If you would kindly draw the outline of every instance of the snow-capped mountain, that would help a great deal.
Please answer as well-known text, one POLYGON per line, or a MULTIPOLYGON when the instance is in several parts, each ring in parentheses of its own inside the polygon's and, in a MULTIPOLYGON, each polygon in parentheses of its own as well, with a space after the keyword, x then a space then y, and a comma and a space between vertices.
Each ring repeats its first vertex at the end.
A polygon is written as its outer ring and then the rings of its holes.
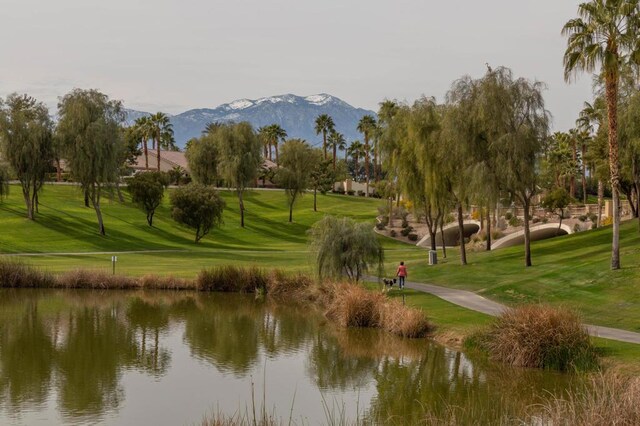
MULTIPOLYGON (((171 117, 178 146, 183 147, 189 139, 200 136, 207 124, 212 122, 249 121, 255 128, 276 123, 283 127, 291 138, 302 138, 314 145, 320 145, 322 138, 316 134, 314 129, 316 117, 321 114, 328 114, 334 119, 336 130, 344 134, 347 141, 362 138, 356 129, 357 124, 361 117, 367 114, 375 115, 374 112, 354 107, 336 97, 326 94, 320 94, 303 97, 289 94, 252 100, 248 99, 241 99, 221 105, 212 109, 193 109, 171 117)), ((129 110, 128 122, 146 113, 138 111, 129 110)))

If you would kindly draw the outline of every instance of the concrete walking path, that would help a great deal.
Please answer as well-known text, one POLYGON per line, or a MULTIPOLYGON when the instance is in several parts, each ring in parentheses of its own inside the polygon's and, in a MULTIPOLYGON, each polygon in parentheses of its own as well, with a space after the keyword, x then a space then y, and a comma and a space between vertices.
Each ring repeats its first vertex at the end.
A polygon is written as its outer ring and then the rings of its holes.
MULTIPOLYGON (((509 307, 507 306, 487 299, 471 291, 449 288, 428 284, 407 281, 405 285, 407 288, 431 294, 456 305, 475 311, 496 317, 509 307)), ((591 336, 597 337, 629 343, 640 344, 640 333, 614 328, 585 324, 585 326, 591 336)))

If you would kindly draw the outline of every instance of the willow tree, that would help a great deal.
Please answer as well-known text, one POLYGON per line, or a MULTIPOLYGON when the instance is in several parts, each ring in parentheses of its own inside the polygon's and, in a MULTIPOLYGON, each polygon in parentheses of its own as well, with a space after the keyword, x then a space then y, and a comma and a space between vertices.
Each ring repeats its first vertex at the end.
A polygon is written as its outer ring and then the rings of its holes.
POLYGON ((314 224, 310 231, 311 247, 315 255, 319 278, 330 278, 339 279, 344 275, 354 281, 359 281, 370 268, 376 266, 378 275, 383 271, 384 252, 379 239, 370 224, 364 223, 358 223, 348 218, 337 218, 333 216, 326 216, 321 220, 314 224))
POLYGON ((27 95, 10 94, 0 111, 0 131, 6 159, 14 171, 20 183, 24 200, 26 206, 28 219, 34 220, 38 199, 38 193, 42 187, 46 174, 53 161, 53 142, 52 123, 46 105, 27 95))
POLYGON ((487 160, 484 165, 493 175, 500 190, 506 192, 523 206, 524 214, 525 266, 531 266, 530 231, 530 210, 533 197, 538 193, 539 163, 544 141, 548 138, 550 115, 545 108, 542 92, 544 85, 539 82, 531 82, 523 78, 514 79, 511 70, 501 67, 496 70, 489 70, 479 83, 480 95, 476 101, 477 113, 480 118, 476 132, 477 140, 486 140, 487 160))
POLYGON ((640 62, 640 52, 638 40, 638 28, 640 28, 640 11, 639 0, 594 0, 578 5, 578 17, 567 22, 561 32, 568 37, 567 48, 563 59, 565 80, 569 81, 573 75, 582 72, 592 73, 598 71, 604 77, 607 113, 609 160, 609 166, 613 205, 613 225, 611 269, 620 269, 619 243, 620 209, 619 203, 620 177, 618 146, 618 100, 620 72, 625 63, 630 61, 636 64, 640 62))
POLYGON ((310 184, 311 173, 312 169, 310 166, 314 159, 313 149, 304 141, 299 139, 292 139, 285 142, 282 147, 281 162, 280 167, 276 173, 276 180, 281 187, 284 188, 289 204, 289 222, 293 222, 293 207, 297 199, 303 195, 310 184))
MULTIPOLYGON (((189 168, 192 177, 195 182, 204 185, 214 185, 219 177, 218 172, 219 153, 217 145, 214 138, 214 133, 207 133, 196 139, 191 139, 187 145, 185 155, 189 168)), ((217 128, 216 132, 225 127, 224 126, 217 128)))
POLYGON ((376 131, 377 124, 375 118, 370 115, 364 115, 360 120, 357 126, 358 131, 363 134, 364 144, 363 149, 365 153, 365 179, 366 177, 365 186, 366 187, 365 196, 368 197, 369 195, 370 169, 370 159, 371 147, 370 143, 373 136, 376 131))
POLYGON ((244 228, 244 208, 243 196, 247 188, 253 185, 256 181, 261 163, 261 143, 250 124, 246 122, 222 127, 212 135, 217 148, 219 165, 218 166, 221 178, 225 181, 228 187, 234 189, 238 198, 240 213, 240 225, 244 228))
POLYGON ((316 118, 315 123, 315 131, 317 135, 322 134, 323 138, 323 150, 324 158, 327 159, 327 136, 331 131, 335 129, 335 124, 331 116, 325 114, 321 114, 316 118))
POLYGON ((100 205, 101 197, 105 191, 111 190, 117 181, 120 164, 120 157, 123 134, 121 130, 121 123, 125 120, 121 101, 110 100, 108 96, 96 90, 87 90, 75 89, 63 97, 58 105, 58 113, 59 117, 58 132, 64 145, 65 155, 74 178, 81 186, 88 198, 96 213, 100 235, 106 235, 100 205))

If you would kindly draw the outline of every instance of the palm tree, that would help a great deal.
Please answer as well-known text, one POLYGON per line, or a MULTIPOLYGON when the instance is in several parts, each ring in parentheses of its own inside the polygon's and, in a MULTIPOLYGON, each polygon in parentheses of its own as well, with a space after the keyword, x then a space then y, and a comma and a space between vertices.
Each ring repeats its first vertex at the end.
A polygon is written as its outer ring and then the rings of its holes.
POLYGON ((150 130, 151 124, 149 116, 144 116, 135 120, 134 128, 135 127, 143 149, 145 160, 145 170, 149 170, 148 157, 148 141, 150 138, 150 130))
POLYGON ((160 166, 161 160, 161 145, 170 146, 173 144, 173 130, 172 125, 167 114, 161 112, 157 112, 149 117, 150 125, 150 135, 157 153, 157 171, 161 170, 160 166))
POLYGON ((351 156, 354 160, 354 179, 356 182, 359 172, 359 159, 363 156, 364 150, 364 145, 358 140, 354 140, 350 145, 346 153, 351 156))
POLYGON ((366 180, 365 187, 366 197, 370 196, 369 195, 369 184, 370 178, 369 167, 370 159, 369 161, 370 147, 369 142, 372 135, 375 130, 377 125, 376 121, 374 117, 370 115, 364 115, 360 120, 357 127, 358 131, 363 134, 364 142, 363 148, 365 155, 365 174, 366 180))
POLYGON ((561 32, 568 37, 567 48, 563 58, 565 79, 569 81, 572 75, 581 72, 594 73, 600 64, 600 71, 605 81, 605 96, 607 107, 609 158, 611 184, 613 203, 613 232, 611 269, 620 269, 619 242, 620 213, 619 208, 619 185, 620 177, 618 151, 617 118, 618 88, 621 68, 628 59, 637 63, 640 58, 638 47, 636 29, 640 26, 639 0, 592 0, 578 5, 578 17, 567 22, 561 32))
POLYGON ((287 132, 278 124, 273 124, 266 127, 266 135, 269 145, 269 156, 271 160, 271 150, 270 148, 272 145, 275 149, 275 163, 278 164, 279 158, 278 149, 278 145, 280 141, 284 141, 287 137, 287 132))
POLYGON ((323 137, 323 147, 324 159, 328 158, 327 157, 327 134, 334 130, 335 126, 334 122, 331 116, 325 114, 321 114, 316 118, 315 123, 315 130, 317 135, 322 133, 323 137))
POLYGON ((337 150, 344 150, 346 147, 346 141, 343 134, 339 133, 334 130, 333 129, 329 135, 328 142, 329 146, 333 149, 333 169, 335 172, 336 168, 337 150))
POLYGON ((202 132, 203 135, 216 133, 215 132, 218 130, 225 125, 225 124, 219 121, 214 121, 216 122, 210 122, 206 125, 204 130, 202 132))

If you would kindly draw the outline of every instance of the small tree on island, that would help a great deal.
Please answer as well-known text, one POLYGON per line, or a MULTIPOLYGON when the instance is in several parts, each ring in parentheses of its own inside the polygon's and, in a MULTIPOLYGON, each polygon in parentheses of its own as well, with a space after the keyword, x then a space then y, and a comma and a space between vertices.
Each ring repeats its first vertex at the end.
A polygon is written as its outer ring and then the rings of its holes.
POLYGON ((289 207, 289 222, 292 222, 292 213, 294 204, 298 198, 304 194, 310 184, 311 166, 314 159, 314 154, 312 149, 305 141, 298 139, 292 139, 285 142, 282 147, 280 158, 280 167, 277 172, 276 177, 277 183, 284 189, 288 199, 289 207))
POLYGON ((557 214, 559 218, 558 234, 560 231, 565 210, 571 202, 571 197, 565 189, 561 187, 557 187, 551 191, 546 194, 541 201, 542 207, 548 211, 553 214, 557 214))
POLYGON ((183 224, 196 230, 195 239, 196 244, 206 235, 210 232, 211 228, 220 226, 223 222, 223 211, 226 206, 224 200, 221 199, 216 189, 210 186, 192 183, 177 189, 170 195, 170 199, 172 208, 172 218, 178 223, 183 224))
POLYGON ((158 172, 147 172, 143 173, 139 173, 132 178, 128 180, 127 190, 131 195, 132 201, 145 211, 147 220, 149 226, 153 226, 153 218, 155 211, 162 201, 164 195, 165 183, 165 177, 158 172))
POLYGON ((378 276, 382 272, 384 256, 384 250, 370 223, 358 223, 348 218, 337 218, 333 216, 327 216, 313 225, 309 232, 311 237, 311 247, 315 255, 319 278, 332 278, 339 279, 345 274, 353 281, 359 281, 370 268, 375 266, 378 270, 378 276))

